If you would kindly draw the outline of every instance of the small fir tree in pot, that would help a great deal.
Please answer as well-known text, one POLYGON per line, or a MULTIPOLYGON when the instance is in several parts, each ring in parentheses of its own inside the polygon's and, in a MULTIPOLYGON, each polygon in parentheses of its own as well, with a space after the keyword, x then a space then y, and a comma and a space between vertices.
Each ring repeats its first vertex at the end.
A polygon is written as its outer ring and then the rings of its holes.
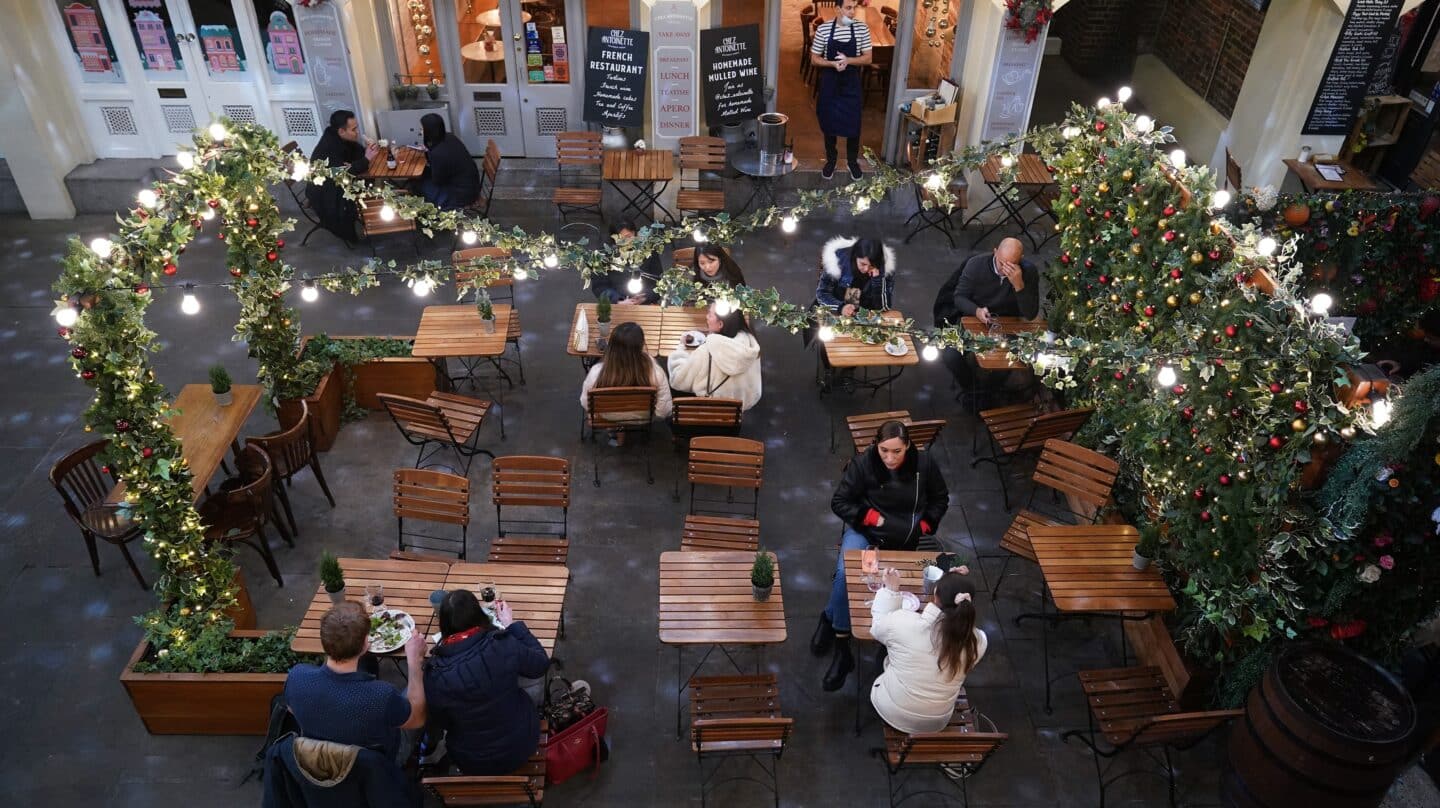
POLYGON ((756 601, 766 601, 769 597, 774 584, 774 561, 771 555, 762 548, 756 553, 751 572, 752 593, 756 601))
POLYGON ((217 365, 211 367, 209 371, 209 377, 212 390, 217 402, 221 406, 229 406, 233 401, 232 380, 227 370, 223 366, 217 365))
POLYGON ((603 338, 608 338, 610 327, 612 308, 612 303, 607 297, 601 297, 596 304, 596 317, 598 325, 598 335, 603 338))
POLYGON ((1134 549, 1132 557, 1132 563, 1136 570, 1145 570, 1154 559, 1159 545, 1159 536, 1158 529, 1150 524, 1141 529, 1139 541, 1134 549))
POLYGON ((319 570, 320 577, 325 589, 333 603, 338 604, 345 600, 345 582, 342 569, 334 555, 327 550, 322 552, 319 570))
POLYGON ((482 330, 487 334, 493 334, 495 331, 495 315, 492 302, 488 294, 485 290, 480 290, 477 295, 476 308, 482 322, 482 330))

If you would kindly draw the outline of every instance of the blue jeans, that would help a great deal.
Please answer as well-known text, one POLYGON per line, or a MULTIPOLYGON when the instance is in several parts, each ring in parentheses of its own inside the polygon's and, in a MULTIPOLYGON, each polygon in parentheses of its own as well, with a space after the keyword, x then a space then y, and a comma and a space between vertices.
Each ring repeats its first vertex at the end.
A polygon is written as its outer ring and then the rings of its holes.
POLYGON ((851 623, 844 567, 844 552, 848 550, 862 550, 870 547, 871 541, 847 524, 844 529, 840 551, 837 557, 836 569, 832 586, 832 591, 824 614, 829 619, 836 631, 849 634, 851 623))

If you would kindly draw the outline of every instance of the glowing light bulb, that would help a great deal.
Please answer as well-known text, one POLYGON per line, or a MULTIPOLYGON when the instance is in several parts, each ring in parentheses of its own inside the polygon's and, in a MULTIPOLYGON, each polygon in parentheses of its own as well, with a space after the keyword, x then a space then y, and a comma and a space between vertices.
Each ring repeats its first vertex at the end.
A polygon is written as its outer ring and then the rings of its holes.
POLYGON ((309 175, 311 168, 308 162, 304 160, 297 160, 293 167, 291 176, 294 181, 302 181, 309 175))
POLYGON ((730 300, 724 298, 720 298, 714 301, 713 305, 716 316, 721 317, 727 316, 734 311, 734 307, 730 300))
POLYGON ((78 309, 67 300, 57 305, 52 311, 54 318, 59 326, 68 328, 77 322, 79 315, 78 309))
POLYGON ((1062 135, 1067 139, 1072 139, 1078 136, 1081 132, 1080 127, 1068 126, 1062 130, 1062 135))
POLYGON ((525 280, 528 276, 527 271, 523 268, 517 266, 512 271, 512 275, 515 280, 525 280))
POLYGON ((319 299, 319 291, 313 280, 306 280, 303 285, 300 294, 302 300, 313 303, 319 299))
POLYGON ((218 141, 222 141, 229 137, 229 132, 223 124, 217 121, 208 127, 208 132, 212 139, 218 141))
POLYGON ((1226 207, 1231 200, 1231 194, 1228 190, 1220 189, 1213 194, 1211 200, 1211 207, 1217 209, 1226 207))
POLYGON ((215 210, 207 206, 201 211, 201 218, 207 221, 214 219, 216 215, 215 210))
POLYGON ((379 218, 383 221, 389 222, 394 220, 396 216, 396 212, 392 206, 388 204, 384 204, 379 212, 379 218))
POLYGON ((1154 129, 1154 121, 1148 115, 1139 115, 1135 121, 1135 129, 1141 133, 1148 133, 1154 129))
POLYGON ((158 195, 153 189, 147 188, 138 192, 137 197, 137 202, 142 206, 148 209, 153 209, 158 203, 158 195))
POLYGON ((195 315, 200 311, 201 307, 200 303, 194 292, 194 284, 188 283, 183 288, 184 290, 180 307, 182 312, 188 315, 195 315))
POLYGON ((1260 239, 1256 246, 1257 252, 1263 256, 1270 256, 1275 252, 1278 246, 1277 242, 1272 238, 1267 236, 1260 239))
POLYGON ((195 154, 187 150, 179 150, 176 155, 177 162, 183 170, 187 170, 193 168, 195 164, 195 154))
POLYGON ((862 213, 868 210, 870 206, 870 199, 867 197, 862 196, 862 197, 857 198, 854 204, 854 210, 858 213, 862 213))
POLYGON ((89 247, 98 257, 103 259, 107 258, 111 255, 114 245, 109 239, 102 237, 97 237, 90 242, 89 247))
POLYGON ((925 181, 925 187, 931 190, 939 190, 944 187, 945 181, 939 173, 930 175, 925 181))
POLYGON ((433 288, 433 282, 428 278, 421 278, 413 281, 411 289, 417 297, 424 297, 430 294, 433 288))
POLYGON ((1008 168, 1012 167, 1015 162, 1013 155, 1007 153, 1001 156, 1001 163, 1003 167, 1008 168))
POLYGON ((474 245, 478 239, 478 235, 473 231, 467 230, 462 233, 461 238, 462 242, 467 245, 474 245))
POLYGON ((927 361, 934 361, 939 357, 940 353, 939 349, 935 346, 931 344, 926 344, 921 351, 922 358, 927 361))
POLYGON ((698 243, 703 243, 707 241, 707 237, 705 232, 702 228, 697 226, 692 231, 693 240, 698 243))
POLYGON ((1392 405, 1388 399, 1380 399, 1373 402, 1371 406, 1371 422, 1373 426, 1378 427, 1384 426, 1390 420, 1392 412, 1392 405))
POLYGON ((1164 388, 1172 387, 1177 382, 1177 374, 1173 367, 1167 365, 1161 367, 1156 376, 1156 382, 1157 386, 1164 388))
POLYGON ((559 259, 557 255, 552 253, 545 256, 543 263, 546 268, 554 269, 559 266, 559 259))
POLYGON ((1111 102, 1108 97, 1101 97, 1097 103, 1097 107, 1101 109, 1110 106, 1111 102))
POLYGON ((636 276, 631 278, 627 284, 627 290, 629 294, 634 295, 642 293, 644 288, 643 283, 640 277, 636 276))
POLYGON ((1174 167, 1184 169, 1187 157, 1185 150, 1178 148, 1170 152, 1169 159, 1171 163, 1174 167))
POLYGON ((1122 86, 1117 92, 1117 97, 1120 103, 1125 103, 1132 97, 1133 93, 1132 89, 1128 86, 1122 86))
POLYGON ((784 233, 793 233, 796 231, 798 223, 796 218, 792 215, 783 217, 781 221, 781 228, 784 233))
POLYGON ((1320 292, 1313 296, 1310 301, 1309 305, 1311 312, 1322 317, 1326 317, 1334 302, 1332 296, 1324 292, 1320 292))

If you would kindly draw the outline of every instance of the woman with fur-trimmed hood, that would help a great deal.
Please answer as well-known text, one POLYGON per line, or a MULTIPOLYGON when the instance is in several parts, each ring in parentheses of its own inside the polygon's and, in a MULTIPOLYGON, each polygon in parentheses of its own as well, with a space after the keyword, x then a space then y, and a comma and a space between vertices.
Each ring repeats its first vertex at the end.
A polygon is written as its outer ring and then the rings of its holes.
POLYGON ((838 237, 830 240, 822 247, 820 276, 816 291, 816 302, 831 309, 838 315, 851 316, 860 308, 879 311, 888 309, 893 305, 894 277, 896 258, 892 248, 875 239, 846 237, 838 237))

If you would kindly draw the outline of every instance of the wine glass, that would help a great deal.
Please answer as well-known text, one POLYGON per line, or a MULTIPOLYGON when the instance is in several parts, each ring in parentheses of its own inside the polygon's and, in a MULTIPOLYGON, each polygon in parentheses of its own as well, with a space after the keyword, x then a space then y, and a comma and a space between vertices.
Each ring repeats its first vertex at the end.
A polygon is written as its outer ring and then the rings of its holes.
POLYGON ((992 337, 998 339, 1003 335, 1003 327, 997 316, 992 315, 989 319, 987 327, 988 334, 992 337))
POLYGON ((385 599, 383 585, 379 584, 366 584, 365 589, 366 605, 372 613, 378 613, 383 611, 385 599))

